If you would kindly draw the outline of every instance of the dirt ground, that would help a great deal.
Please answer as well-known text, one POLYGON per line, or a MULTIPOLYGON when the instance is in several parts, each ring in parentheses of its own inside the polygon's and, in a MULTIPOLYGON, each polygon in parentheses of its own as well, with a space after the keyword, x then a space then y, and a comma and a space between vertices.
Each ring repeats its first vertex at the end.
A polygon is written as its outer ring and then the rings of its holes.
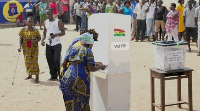
MULTIPOLYGON (((12 28, 8 29, 0 29, 0 51, 1 55, 0 60, 0 111, 64 111, 65 109, 63 101, 61 92, 58 87, 59 83, 58 81, 50 82, 46 80, 50 78, 49 71, 45 55, 45 47, 39 46, 39 52, 40 77, 40 81, 37 85, 33 83, 34 79, 28 80, 23 80, 26 76, 25 67, 22 52, 20 55, 17 71, 16 73, 14 85, 11 85, 18 57, 17 49, 19 45, 18 39, 19 41, 18 33, 21 28, 12 28)), ((151 43, 145 42, 131 42, 131 68, 132 72, 131 83, 131 111, 150 111, 150 73, 149 68, 154 67, 154 62, 153 47, 151 43)), ((197 52, 196 44, 192 44, 192 52, 186 54, 186 61, 185 66, 194 69, 193 76, 193 107, 194 111, 200 111, 200 78, 200 74, 196 72, 200 69, 199 65, 200 59, 196 56, 197 52)), ((67 48, 74 38, 79 37, 79 33, 72 30, 76 27, 73 25, 67 25, 68 31, 66 31, 66 35, 61 39, 63 44, 62 53, 63 57, 67 48)), ((166 82, 166 103, 176 102, 177 94, 177 89, 176 85, 177 81, 172 80, 166 82)), ((182 99, 186 101, 188 97, 187 88, 187 79, 182 79, 182 99)), ((158 80, 155 81, 156 104, 160 102, 160 91, 159 89, 160 85, 158 80)), ((166 107, 166 111, 187 111, 188 109, 187 105, 183 105, 183 109, 178 109, 177 106, 166 107)), ((159 111, 157 107, 155 111, 159 111)))

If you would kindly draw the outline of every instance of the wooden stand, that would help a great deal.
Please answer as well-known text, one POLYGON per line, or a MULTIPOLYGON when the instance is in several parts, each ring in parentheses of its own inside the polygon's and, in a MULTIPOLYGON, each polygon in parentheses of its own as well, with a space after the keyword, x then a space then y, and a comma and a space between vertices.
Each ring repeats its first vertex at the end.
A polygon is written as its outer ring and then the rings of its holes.
POLYGON ((192 73, 193 69, 185 68, 182 70, 167 71, 169 72, 162 71, 154 68, 151 68, 150 71, 151 89, 151 111, 155 111, 155 107, 156 107, 162 110, 160 111, 165 111, 165 106, 179 105, 178 106, 178 108, 181 108, 181 104, 188 104, 189 108, 189 111, 191 111, 193 110, 192 105, 192 73), (174 80, 172 79, 177 79, 177 102, 175 103, 169 104, 165 104, 165 80, 174 80), (181 100, 181 79, 183 78, 188 78, 188 102, 185 102, 181 100), (155 95, 154 82, 154 78, 160 79, 160 86, 161 104, 159 105, 155 104, 155 95))

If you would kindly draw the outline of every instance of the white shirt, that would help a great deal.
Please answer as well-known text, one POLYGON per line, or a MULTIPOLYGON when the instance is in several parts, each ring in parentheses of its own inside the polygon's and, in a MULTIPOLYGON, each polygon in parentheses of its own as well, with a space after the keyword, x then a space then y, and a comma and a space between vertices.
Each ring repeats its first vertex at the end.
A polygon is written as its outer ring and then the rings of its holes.
POLYGON ((80 4, 78 4, 78 2, 74 4, 74 8, 76 11, 76 15, 80 17, 81 17, 81 10, 79 10, 80 6, 80 4))
POLYGON ((48 20, 50 19, 47 19, 45 22, 45 26, 47 30, 46 34, 47 38, 46 43, 48 44, 46 45, 54 46, 58 44, 61 44, 60 37, 59 36, 54 38, 53 40, 52 38, 52 42, 50 45, 50 39, 51 39, 50 35, 51 33, 56 34, 60 33, 60 30, 58 24, 59 19, 55 18, 56 19, 52 22, 48 20))
POLYGON ((195 13, 194 17, 198 18, 198 23, 200 23, 200 6, 199 6, 195 9, 195 13))
POLYGON ((154 4, 151 4, 150 8, 148 5, 149 9, 149 12, 148 10, 147 14, 146 18, 154 18, 155 6, 154 4))
POLYGON ((148 7, 149 6, 145 3, 142 7, 141 9, 140 4, 141 3, 138 3, 135 8, 134 13, 137 14, 137 15, 136 19, 145 20, 146 18, 146 12, 145 11, 148 7))
POLYGON ((184 9, 183 14, 183 18, 184 16, 186 21, 185 22, 185 27, 190 27, 194 28, 195 26, 195 16, 194 18, 195 14, 195 8, 193 7, 190 11, 189 7, 188 7, 184 9))
POLYGON ((33 8, 32 4, 27 3, 24 7, 26 10, 26 12, 32 12, 32 8, 33 8))

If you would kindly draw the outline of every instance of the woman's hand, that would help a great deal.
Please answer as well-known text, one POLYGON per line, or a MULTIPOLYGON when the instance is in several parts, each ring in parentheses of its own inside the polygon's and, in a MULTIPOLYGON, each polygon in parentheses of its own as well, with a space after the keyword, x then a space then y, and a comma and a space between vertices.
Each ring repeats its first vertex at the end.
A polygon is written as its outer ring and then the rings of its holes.
POLYGON ((43 40, 41 43, 42 46, 45 46, 45 42, 43 40))
POLYGON ((99 66, 104 65, 100 62, 95 62, 95 66, 99 66))
POLYGON ((20 49, 19 47, 18 52, 21 52, 21 48, 20 49))
POLYGON ((38 40, 34 40, 33 43, 33 44, 37 45, 39 41, 38 40))
POLYGON ((106 68, 106 66, 105 65, 101 65, 101 70, 105 70, 106 68))

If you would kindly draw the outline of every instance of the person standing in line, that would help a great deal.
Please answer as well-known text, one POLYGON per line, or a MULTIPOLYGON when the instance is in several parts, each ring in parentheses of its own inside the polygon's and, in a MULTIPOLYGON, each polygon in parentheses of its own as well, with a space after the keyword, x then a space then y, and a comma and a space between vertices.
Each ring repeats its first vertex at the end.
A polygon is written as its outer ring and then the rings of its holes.
POLYGON ((121 0, 117 0, 116 5, 116 9, 115 10, 119 13, 120 13, 119 10, 123 8, 122 7, 121 0))
POLYGON ((40 17, 39 12, 41 12, 37 9, 40 9, 35 6, 40 2, 37 0, 36 1, 33 5, 33 10, 34 24, 34 28, 35 26, 35 25, 38 21, 40 28, 41 31, 42 29, 40 22, 40 17))
MULTIPOLYGON (((69 1, 67 0, 62 0, 63 5, 64 17, 64 21, 66 25, 68 22, 68 20, 69 16, 68 18, 69 8, 69 1)), ((67 29, 67 28, 66 27, 66 29, 67 29)))
POLYGON ((117 13, 117 10, 114 9, 116 9, 116 5, 112 0, 108 0, 108 3, 105 8, 105 13, 117 13))
POLYGON ((52 2, 48 5, 50 6, 48 7, 53 9, 53 14, 54 18, 57 18, 57 13, 56 4, 56 0, 51 0, 52 2))
POLYGON ((39 76, 40 68, 39 70, 38 60, 39 48, 38 43, 41 39, 41 36, 38 30, 34 27, 33 28, 34 22, 34 21, 32 17, 30 15, 27 19, 27 26, 21 29, 18 35, 20 36, 19 43, 20 43, 19 46, 18 52, 21 52, 21 49, 23 49, 24 58, 26 69, 28 76, 24 79, 27 80, 32 78, 32 75, 35 75, 36 77, 34 82, 37 83, 39 82, 39 76))
POLYGON ((147 27, 147 32, 148 42, 150 42, 150 37, 152 33, 153 39, 155 42, 155 26, 153 22, 154 22, 153 18, 154 20, 154 15, 155 9, 154 0, 150 0, 149 5, 147 9, 148 13, 147 11, 146 23, 147 27))
POLYGON ((119 10, 118 12, 125 15, 131 15, 132 9, 130 7, 131 3, 130 5, 130 1, 125 1, 124 5, 125 6, 120 9, 119 10))
POLYGON ((162 40, 164 40, 165 34, 165 29, 166 15, 168 12, 167 8, 164 6, 162 6, 163 2, 164 1, 160 0, 157 2, 157 7, 155 9, 154 17, 155 31, 155 37, 158 42, 158 33, 160 29, 160 25, 161 26, 162 32, 162 40))
POLYGON ((74 0, 74 2, 72 3, 71 16, 74 22, 76 22, 75 14, 74 5, 77 1, 78 0, 74 0))
POLYGON ((195 16, 194 18, 195 12, 195 7, 192 6, 192 0, 190 0, 186 3, 188 3, 188 7, 184 9, 183 15, 184 19, 184 23, 186 35, 186 40, 188 43, 188 48, 189 48, 188 52, 191 52, 190 41, 190 37, 192 36, 194 41, 196 42, 197 41, 196 37, 197 39, 197 28, 195 24, 195 16))
POLYGON ((108 5, 107 1, 108 0, 103 0, 101 11, 101 13, 105 13, 105 10, 107 3, 108 5))
POLYGON ((57 79, 58 75, 60 75, 60 67, 61 51, 62 47, 60 37, 65 35, 65 31, 62 22, 58 19, 53 17, 53 13, 52 9, 47 9, 46 13, 48 18, 45 22, 43 36, 41 44, 43 46, 45 46, 45 42, 44 41, 46 38, 47 36, 46 47, 46 57, 48 64, 51 76, 49 80, 52 81, 56 79, 57 79))
POLYGON ((40 13, 40 24, 42 25, 47 18, 46 19, 46 14, 47 2, 46 4, 45 0, 41 0, 41 2, 34 7, 37 7, 39 11, 40 9, 39 15, 40 13))
MULTIPOLYGON (((198 52, 197 56, 200 56, 200 6, 198 6, 195 11, 195 17, 194 15, 195 19, 195 23, 198 28, 198 37, 197 41, 198 47, 198 52)), ((200 4, 200 0, 199 0, 199 2, 200 4)))
MULTIPOLYGON (((65 19, 64 14, 63 5, 62 0, 58 0, 56 3, 56 7, 58 18, 62 23, 63 25, 63 28, 65 24, 64 19, 65 19)), ((64 29, 65 29, 66 28, 64 28, 64 29)))
POLYGON ((81 21, 81 31, 80 32, 86 29, 87 29, 87 17, 85 9, 84 11, 83 9, 88 5, 87 0, 84 0, 84 2, 81 2, 80 7, 79 9, 82 10, 81 14, 82 14, 81 18, 82 16, 81 21))
POLYGON ((33 10, 32 1, 30 0, 28 0, 28 2, 24 7, 25 12, 26 10, 27 17, 31 16, 32 18, 33 16, 33 12, 32 8, 33 10))
POLYGON ((135 40, 134 39, 136 28, 136 19, 134 11, 135 11, 135 8, 137 4, 136 0, 132 0, 131 3, 132 11, 131 15, 132 23, 132 30, 131 37, 131 41, 135 40))
POLYGON ((81 10, 79 10, 80 6, 80 0, 77 0, 78 2, 74 4, 74 8, 76 16, 76 27, 75 31, 79 31, 78 25, 80 22, 80 28, 81 26, 81 10))
POLYGON ((145 38, 145 34, 146 22, 146 14, 148 10, 148 6, 145 2, 145 0, 141 0, 141 1, 142 2, 138 3, 137 4, 134 11, 137 21, 137 33, 135 34, 137 34, 136 38, 136 42, 138 42, 140 35, 141 32, 141 41, 142 43, 145 38))
POLYGON ((102 6, 100 2, 99 1, 95 1, 95 4, 97 8, 97 13, 101 13, 101 10, 102 6))
POLYGON ((169 12, 166 17, 166 21, 167 19, 166 24, 166 29, 168 36, 168 41, 172 41, 172 38, 173 36, 175 41, 179 41, 178 36, 178 32, 179 18, 179 13, 176 9, 176 5, 175 3, 171 3, 170 11, 169 12))
POLYGON ((184 9, 183 4, 184 4, 184 0, 178 0, 178 4, 179 3, 176 9, 177 10, 179 11, 179 25, 178 32, 179 40, 181 40, 182 36, 185 40, 184 35, 184 27, 183 14, 184 9))

